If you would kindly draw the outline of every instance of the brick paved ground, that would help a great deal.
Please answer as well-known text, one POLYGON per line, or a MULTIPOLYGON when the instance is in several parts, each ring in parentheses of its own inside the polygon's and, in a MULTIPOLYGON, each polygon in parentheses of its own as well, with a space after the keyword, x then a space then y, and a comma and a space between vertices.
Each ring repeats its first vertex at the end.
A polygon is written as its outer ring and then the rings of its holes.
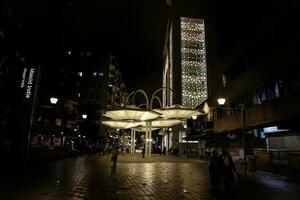
MULTIPOLYGON (((139 157, 124 156, 120 155, 116 170, 112 169, 109 156, 103 157, 99 155, 90 155, 88 156, 35 165, 25 177, 21 178, 2 178, 0 192, 0 200, 47 200, 70 199, 74 200, 85 199, 104 199, 121 200, 134 199, 138 200, 173 199, 200 199, 211 200, 216 199, 216 195, 212 192, 209 182, 207 164, 198 160, 167 156, 166 157, 157 155, 148 160, 143 160, 139 157)), ((290 183, 279 177, 261 172, 257 173, 250 173, 247 177, 242 176, 238 187, 234 187, 234 195, 229 199, 266 199, 285 200, 300 199, 300 185, 295 183, 290 183)))

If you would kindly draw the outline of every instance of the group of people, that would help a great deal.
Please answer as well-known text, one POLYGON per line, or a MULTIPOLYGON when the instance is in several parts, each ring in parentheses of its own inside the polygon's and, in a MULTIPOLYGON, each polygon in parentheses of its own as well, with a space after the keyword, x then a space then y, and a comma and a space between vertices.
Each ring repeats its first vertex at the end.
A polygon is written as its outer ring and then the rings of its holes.
POLYGON ((237 181, 237 176, 235 167, 231 156, 227 150, 222 148, 222 152, 219 156, 217 151, 212 151, 212 155, 210 156, 209 165, 209 171, 211 182, 211 184, 215 190, 228 191, 229 191, 232 184, 232 183, 237 181))

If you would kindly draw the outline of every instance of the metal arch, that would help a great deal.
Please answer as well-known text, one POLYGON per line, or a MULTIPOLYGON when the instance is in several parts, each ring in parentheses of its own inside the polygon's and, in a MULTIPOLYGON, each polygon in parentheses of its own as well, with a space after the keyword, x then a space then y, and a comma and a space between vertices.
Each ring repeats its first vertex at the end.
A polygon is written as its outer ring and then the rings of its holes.
MULTIPOLYGON (((157 93, 162 90, 165 89, 167 89, 171 91, 172 92, 174 92, 174 90, 168 87, 162 87, 158 89, 152 94, 150 101, 150 109, 152 109, 152 104, 155 97, 157 97, 157 98, 159 97, 155 96, 156 94, 157 93)), ((161 100, 160 103, 161 105, 161 100)))
POLYGON ((133 98, 133 102, 134 102, 136 93, 141 93, 145 96, 146 102, 146 109, 149 110, 150 109, 148 96, 147 95, 145 91, 141 89, 139 89, 135 91, 133 98))
POLYGON ((162 103, 159 97, 158 96, 154 96, 151 104, 151 108, 153 107, 152 103, 153 105, 153 101, 155 98, 158 102, 160 107, 162 107, 162 103))
POLYGON ((124 104, 125 106, 126 107, 128 103, 128 101, 131 95, 133 95, 137 92, 135 91, 132 92, 127 96, 124 104))

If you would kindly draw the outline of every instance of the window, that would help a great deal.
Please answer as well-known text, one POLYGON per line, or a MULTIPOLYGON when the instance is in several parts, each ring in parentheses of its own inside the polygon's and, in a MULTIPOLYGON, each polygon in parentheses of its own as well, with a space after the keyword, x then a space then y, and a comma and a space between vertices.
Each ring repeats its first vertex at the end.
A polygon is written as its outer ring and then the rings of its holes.
POLYGON ((77 72, 77 75, 81 77, 83 76, 83 73, 81 72, 77 72))
POLYGON ((275 97, 278 98, 280 96, 279 89, 279 81, 277 81, 276 80, 274 89, 275 93, 275 97))

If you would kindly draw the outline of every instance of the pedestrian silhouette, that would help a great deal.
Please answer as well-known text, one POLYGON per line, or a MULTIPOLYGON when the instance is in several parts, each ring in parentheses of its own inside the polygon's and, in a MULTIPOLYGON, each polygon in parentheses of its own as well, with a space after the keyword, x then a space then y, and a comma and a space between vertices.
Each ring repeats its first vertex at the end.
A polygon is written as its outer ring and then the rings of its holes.
POLYGON ((220 156, 220 163, 221 171, 220 169, 222 179, 222 183, 223 187, 222 189, 226 192, 227 192, 231 189, 230 188, 231 185, 233 181, 234 183, 234 174, 236 171, 233 161, 231 156, 227 150, 223 148, 222 150, 222 154, 220 156))
POLYGON ((142 149, 142 157, 144 160, 145 156, 145 145, 142 149))
POLYGON ((112 167, 115 168, 116 168, 116 165, 119 151, 118 153, 118 143, 116 142, 113 146, 112 151, 111 160, 113 163, 112 167))
POLYGON ((211 185, 212 185, 214 190, 218 190, 220 186, 221 180, 220 163, 220 158, 218 156, 218 152, 213 150, 212 155, 209 160, 209 173, 211 181, 211 185))
POLYGON ((164 147, 163 150, 163 155, 166 156, 166 147, 164 147))

